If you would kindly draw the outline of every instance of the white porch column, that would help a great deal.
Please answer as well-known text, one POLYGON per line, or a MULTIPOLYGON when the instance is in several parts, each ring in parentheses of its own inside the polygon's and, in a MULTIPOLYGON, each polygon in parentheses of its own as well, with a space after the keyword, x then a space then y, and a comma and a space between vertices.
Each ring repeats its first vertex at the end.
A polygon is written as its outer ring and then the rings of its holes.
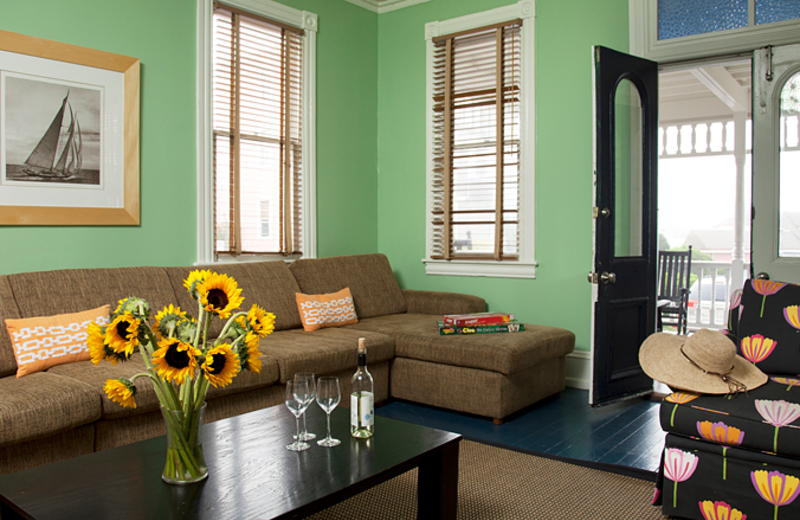
POLYGON ((731 278, 731 289, 735 290, 743 287, 744 278, 745 220, 747 213, 745 207, 745 184, 746 180, 745 171, 746 147, 746 127, 747 113, 743 111, 734 111, 735 136, 734 143, 734 154, 736 167, 734 225, 734 235, 732 255, 731 278))

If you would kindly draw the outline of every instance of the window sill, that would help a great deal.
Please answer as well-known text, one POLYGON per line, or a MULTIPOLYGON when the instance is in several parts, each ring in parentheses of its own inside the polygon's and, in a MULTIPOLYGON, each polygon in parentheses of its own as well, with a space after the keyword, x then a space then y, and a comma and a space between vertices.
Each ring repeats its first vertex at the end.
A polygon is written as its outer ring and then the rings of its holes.
MULTIPOLYGON (((222 255, 215 261, 210 259, 206 261, 202 259, 194 264, 196 265, 219 265, 230 264, 249 263, 282 260, 288 264, 301 256, 297 255, 287 256, 272 254, 266 254, 264 255, 242 255, 237 257, 222 255)), ((303 258, 310 258, 310 256, 306 256, 303 258)))
POLYGON ((502 262, 467 260, 436 260, 427 258, 422 260, 425 264, 427 275, 472 276, 507 278, 520 278, 535 279, 537 263, 502 262))

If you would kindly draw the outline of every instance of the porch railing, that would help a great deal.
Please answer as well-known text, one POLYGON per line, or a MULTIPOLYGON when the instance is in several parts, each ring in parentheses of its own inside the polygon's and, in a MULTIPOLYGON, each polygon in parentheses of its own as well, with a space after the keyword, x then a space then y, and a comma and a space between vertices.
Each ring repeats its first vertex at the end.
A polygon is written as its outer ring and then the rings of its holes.
MULTIPOLYGON (((690 329, 695 330, 702 328, 723 329, 727 327, 730 298, 732 291, 743 287, 732 287, 732 264, 728 262, 698 261, 692 260, 692 274, 696 275, 696 281, 691 284, 691 292, 689 296, 688 325, 690 329)), ((745 261, 743 269, 744 271, 742 279, 745 280, 749 278, 749 263, 745 261)))

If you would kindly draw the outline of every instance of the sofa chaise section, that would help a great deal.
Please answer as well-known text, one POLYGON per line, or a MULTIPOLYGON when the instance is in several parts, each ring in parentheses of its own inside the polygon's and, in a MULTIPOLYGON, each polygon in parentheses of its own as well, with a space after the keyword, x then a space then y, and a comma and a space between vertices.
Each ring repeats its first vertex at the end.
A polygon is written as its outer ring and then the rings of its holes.
POLYGON ((390 396, 493 418, 498 425, 507 416, 545 397, 561 392, 565 387, 566 355, 574 349, 575 337, 572 332, 559 328, 526 324, 524 331, 508 334, 440 336, 437 324, 444 314, 482 312, 486 310, 485 300, 474 296, 443 292, 400 290, 388 260, 384 255, 372 254, 295 261, 289 266, 303 292, 310 294, 334 293, 348 286, 352 294, 359 322, 346 328, 385 334, 394 340, 395 356, 391 363, 390 380, 390 396))
POLYGON ((436 316, 411 314, 370 318, 352 326, 390 334, 395 342, 396 355, 391 367, 391 396, 398 398, 492 418, 496 424, 501 424, 506 417, 546 397, 559 393, 565 388, 566 366, 566 355, 574 349, 575 335, 564 329, 540 325, 524 324, 524 330, 516 333, 457 335, 443 336, 439 333, 436 316))

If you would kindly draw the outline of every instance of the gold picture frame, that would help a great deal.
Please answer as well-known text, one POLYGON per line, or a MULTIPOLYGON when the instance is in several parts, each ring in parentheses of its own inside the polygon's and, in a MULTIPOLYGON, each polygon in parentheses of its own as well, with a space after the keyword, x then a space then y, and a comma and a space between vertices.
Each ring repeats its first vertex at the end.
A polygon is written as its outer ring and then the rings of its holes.
MULTIPOLYGON (((38 188, 47 196, 43 197, 44 205, 14 205, 6 198, 0 200, 0 225, 138 225, 140 221, 139 165, 140 59, 0 30, 0 51, 18 54, 2 54, 17 59, 42 58, 53 61, 53 68, 65 67, 59 63, 92 68, 86 69, 75 67, 77 71, 97 69, 97 73, 111 78, 115 91, 96 96, 101 106, 109 97, 117 99, 114 111, 121 116, 121 129, 114 127, 115 137, 104 142, 114 142, 111 154, 106 153, 99 143, 95 155, 98 159, 96 181, 89 182, 92 188, 103 188, 104 153, 115 157, 114 168, 107 172, 114 177, 106 184, 121 192, 121 197, 113 196, 114 204, 98 207, 84 204, 75 194, 80 192, 59 179, 49 179, 45 176, 25 179, 28 183, 19 182, 25 195, 35 194, 38 188), (59 203, 48 206, 46 201, 58 199, 59 203), (59 186, 68 188, 50 196, 59 186)), ((84 89, 61 86, 68 91, 57 116, 70 113, 69 137, 66 146, 77 151, 77 171, 81 172, 83 141, 81 137, 80 124, 67 100, 73 90, 78 92, 84 89), (73 128, 77 119, 77 141, 81 144, 73 144, 73 128)), ((9 161, 5 144, 9 137, 7 129, 6 136, 0 135, 2 158, 0 182, 8 179, 6 166, 9 161)), ((60 118, 56 126, 55 118, 49 129, 51 136, 54 132, 56 147, 64 141, 60 118)), ((96 140, 101 143, 106 126, 102 123, 96 140)), ((0 72, 13 75, 16 71, 0 66, 0 72)), ((47 62, 35 59, 38 68, 47 67, 47 62)), ((3 189, 13 190, 19 187, 0 185, 0 196, 3 189)), ((69 155, 64 147, 62 162, 69 155)), ((10 77, 22 85, 23 79, 10 77)), ((75 162, 74 151, 70 168, 75 162)), ((0 89, 6 85, 4 77, 0 89)), ((30 76, 36 80, 41 79, 37 76, 30 76)), ((42 83, 46 84, 48 73, 42 83)), ((95 114, 96 121, 102 119, 95 114)), ((0 92, 3 97, 9 93, 0 92)))

